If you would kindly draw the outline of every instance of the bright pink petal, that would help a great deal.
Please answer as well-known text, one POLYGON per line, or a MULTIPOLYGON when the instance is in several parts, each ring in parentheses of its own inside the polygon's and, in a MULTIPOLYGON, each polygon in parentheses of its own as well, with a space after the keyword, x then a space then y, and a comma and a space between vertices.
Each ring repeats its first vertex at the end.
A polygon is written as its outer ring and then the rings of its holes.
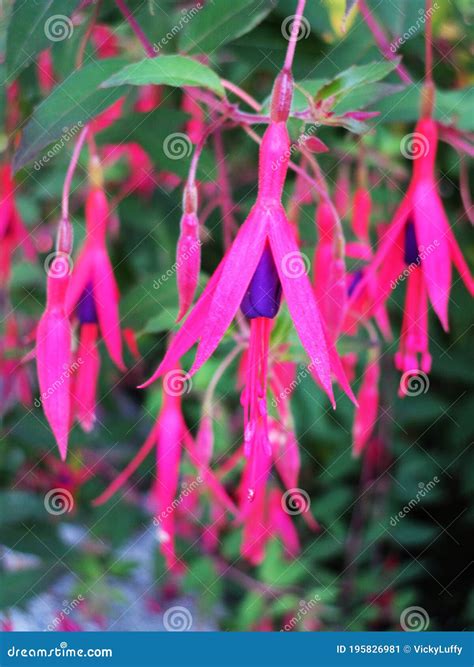
POLYGON ((98 248, 95 251, 93 293, 101 333, 108 351, 111 358, 120 370, 124 371, 125 367, 122 355, 122 346, 119 311, 119 294, 112 267, 106 251, 98 248))
POLYGON ((292 229, 281 210, 279 215, 273 214, 269 228, 269 236, 271 248, 284 293, 293 322, 303 345, 311 361, 312 367, 333 405, 335 405, 331 377, 331 368, 327 346, 319 311, 309 279, 306 272, 307 267, 300 252, 292 229), (296 273, 288 269, 292 267, 297 267, 296 273))
POLYGON ((451 285, 451 262, 449 244, 446 234, 449 224, 440 199, 434 181, 423 180, 418 182, 413 192, 413 213, 418 247, 422 258, 421 265, 431 303, 444 329, 448 330, 448 308, 451 285))
POLYGON ((189 374, 194 374, 213 353, 232 321, 241 303, 248 286, 256 269, 264 248, 267 224, 273 214, 256 204, 246 221, 240 229, 226 257, 221 276, 213 294, 198 347, 195 360, 189 374))

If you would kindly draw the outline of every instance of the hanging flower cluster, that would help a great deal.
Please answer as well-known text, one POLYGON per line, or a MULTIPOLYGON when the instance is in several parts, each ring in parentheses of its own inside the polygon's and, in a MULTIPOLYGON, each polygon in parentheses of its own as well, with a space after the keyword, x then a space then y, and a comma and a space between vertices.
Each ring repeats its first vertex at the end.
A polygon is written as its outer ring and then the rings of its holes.
MULTIPOLYGON (((377 427, 383 342, 394 337, 388 314, 389 297, 406 283, 405 306, 394 366, 403 374, 429 373, 432 365, 428 326, 429 304, 447 332, 453 265, 472 295, 474 283, 441 201, 435 169, 440 126, 432 114, 434 92, 428 77, 425 103, 414 131, 429 147, 413 160, 410 183, 389 224, 376 224, 369 171, 361 151, 353 196, 350 168, 344 162, 332 193, 313 153, 331 150, 315 137, 299 142, 300 160, 296 165, 288 127, 290 116, 308 122, 353 128, 375 114, 356 110, 337 117, 327 101, 312 100, 308 110, 293 113, 292 65, 305 2, 299 0, 283 66, 274 83, 267 116, 256 100, 229 81, 221 84, 253 108, 250 114, 206 91, 185 87, 181 107, 190 117, 184 127, 194 151, 187 179, 155 170, 150 154, 136 141, 96 145, 96 135, 112 126, 125 113, 122 97, 83 128, 77 141, 66 178, 56 245, 48 266, 45 309, 36 327, 10 316, 0 346, 3 410, 16 400, 29 405, 33 397, 26 363, 35 356, 41 404, 63 461, 67 458, 69 434, 76 420, 86 433, 97 427, 98 382, 101 376, 101 342, 119 374, 127 374, 123 350, 124 339, 136 360, 140 356, 134 332, 121 326, 120 294, 111 257, 112 245, 119 232, 115 205, 133 191, 149 201, 157 184, 166 188, 182 187, 183 203, 176 252, 176 279, 179 302, 176 331, 170 336, 166 350, 149 380, 144 375, 140 388, 160 387, 161 405, 151 430, 140 450, 94 502, 101 505, 126 486, 146 457, 154 451, 156 470, 149 498, 160 548, 170 571, 182 572, 185 566, 176 545, 176 535, 194 538, 197 523, 205 549, 215 550, 222 530, 229 526, 242 528, 241 553, 252 565, 262 563, 269 539, 278 536, 289 559, 301 548, 292 514, 300 513, 311 531, 319 528, 299 487, 300 454, 290 397, 299 380, 301 352, 294 352, 296 335, 306 355, 306 372, 336 408, 333 384, 337 383, 355 406, 352 439, 354 456, 366 451, 369 462, 377 461, 381 452, 377 427), (260 143, 256 200, 243 223, 237 228, 222 136, 224 129, 237 126, 260 143), (229 455, 224 459, 214 451, 216 384, 238 358, 237 386, 240 396, 240 440, 236 447, 229 439, 229 455), (185 393, 173 385, 176 380, 186 384, 213 356, 224 338, 232 346, 205 393, 198 428, 189 428, 182 412, 185 393), (223 257, 199 294, 202 244, 207 216, 219 206, 222 212, 224 247, 223 257), (82 150, 88 146, 87 176, 78 189, 85 213, 84 241, 77 253, 73 248, 73 227, 69 210, 71 183, 82 150), (311 264, 301 240, 301 208, 314 205, 317 240, 313 255, 313 278, 308 275, 311 264), (219 174, 216 183, 200 183, 197 168, 204 146, 213 140, 219 174), (128 169, 113 200, 104 171, 120 164, 128 169), (22 359, 12 359, 7 352, 34 338, 34 351, 22 359), (285 193, 290 168, 297 174, 293 194, 287 202, 285 193), (339 356, 336 346, 342 336, 347 344, 365 341, 339 356), (193 493, 179 499, 182 479, 197 486, 193 493), (250 128, 254 123, 267 125, 261 138, 250 128), (363 368, 355 397, 350 386, 363 368), (188 353, 195 347, 194 362, 185 370, 188 353), (199 504, 211 508, 206 519, 199 504), (353 239, 345 242, 345 226, 353 239), (291 502, 300 508, 292 513, 291 502)), ((16 187, 9 161, 0 165, 0 279, 7 294, 14 252, 34 263, 42 239, 30 238, 19 212, 16 187)), ((107 27, 93 24, 88 36, 98 58, 116 57, 120 50, 119 40, 107 27)), ((146 114, 161 105, 162 88, 148 84, 140 87, 133 112, 146 114)), ((44 95, 54 87, 57 78, 48 49, 37 60, 39 83, 44 95)))

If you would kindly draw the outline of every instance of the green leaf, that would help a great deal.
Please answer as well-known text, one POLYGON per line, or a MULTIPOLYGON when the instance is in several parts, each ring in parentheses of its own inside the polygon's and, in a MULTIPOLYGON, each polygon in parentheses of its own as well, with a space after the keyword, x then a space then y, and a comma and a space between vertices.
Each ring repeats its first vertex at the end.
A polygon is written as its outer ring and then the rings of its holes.
POLYGON ((0 521, 2 524, 13 523, 18 523, 30 519, 43 519, 47 516, 45 508, 43 504, 39 498, 33 494, 23 491, 15 491, 4 491, 0 492, 0 521))
POLYGON ((271 11, 275 4, 274 0, 216 0, 212 0, 204 5, 197 4, 202 7, 189 22, 186 28, 181 34, 179 44, 180 50, 189 53, 196 53, 201 52, 210 53, 227 43, 249 32, 259 24, 271 11))
POLYGON ((70 16, 79 4, 79 0, 43 0, 39 2, 33 2, 29 0, 16 0, 13 7, 7 35, 6 58, 7 68, 10 81, 17 77, 20 71, 26 67, 41 51, 53 45, 54 43, 68 39, 72 36, 74 29, 70 16))
POLYGON ((100 90, 99 85, 122 67, 125 61, 121 59, 109 59, 93 62, 70 75, 67 80, 55 87, 51 94, 35 109, 23 133, 20 144, 14 158, 14 170, 16 171, 32 160, 43 149, 57 139, 61 137, 60 141, 65 144, 79 132, 82 125, 106 109, 124 94, 124 90, 100 90))
POLYGON ((187 86, 203 87, 213 91, 220 95, 224 95, 224 90, 216 73, 208 67, 190 58, 178 55, 168 55, 153 59, 148 58, 133 64, 128 65, 122 70, 118 72, 103 83, 102 87, 120 86, 125 84, 138 85, 146 85, 150 84, 161 85, 168 85, 176 87, 187 86))
POLYGON ((316 100, 325 99, 329 97, 335 97, 338 102, 351 92, 358 88, 382 79, 395 69, 400 59, 391 61, 373 62, 366 65, 357 66, 353 66, 344 71, 320 88, 315 95, 316 100))

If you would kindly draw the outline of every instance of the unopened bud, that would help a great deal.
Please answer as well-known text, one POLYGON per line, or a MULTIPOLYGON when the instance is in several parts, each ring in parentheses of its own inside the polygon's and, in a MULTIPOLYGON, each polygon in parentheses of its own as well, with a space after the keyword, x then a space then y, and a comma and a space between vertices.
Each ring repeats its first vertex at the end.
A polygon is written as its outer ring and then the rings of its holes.
POLYGON ((273 89, 271 103, 271 120, 274 122, 286 122, 289 116, 293 93, 293 78, 291 73, 289 70, 283 69, 276 78, 273 89))

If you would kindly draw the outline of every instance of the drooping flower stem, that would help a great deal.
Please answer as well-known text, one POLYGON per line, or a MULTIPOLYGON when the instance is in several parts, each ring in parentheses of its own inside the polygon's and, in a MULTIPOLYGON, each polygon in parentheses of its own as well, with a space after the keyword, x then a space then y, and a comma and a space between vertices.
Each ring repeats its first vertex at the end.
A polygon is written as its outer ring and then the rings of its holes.
POLYGON ((422 94, 421 116, 425 118, 429 118, 433 116, 433 112, 435 93, 435 88, 433 78, 433 43, 432 20, 433 9, 432 0, 425 0, 425 83, 422 94))
POLYGON ((298 0, 298 3, 291 27, 291 33, 286 55, 283 69, 291 72, 295 52, 296 44, 301 26, 302 19, 306 2, 306 0, 298 0))
POLYGON ((116 0, 116 4, 124 17, 141 43, 145 51, 149 57, 153 58, 159 55, 155 51, 151 43, 134 17, 124 0, 116 0))
POLYGON ((81 130, 73 152, 66 174, 63 187, 62 200, 62 219, 69 219, 69 200, 72 181, 82 148, 90 127, 86 126, 81 130))
MULTIPOLYGON (((367 26, 371 32, 378 47, 385 58, 393 61, 396 57, 396 53, 391 50, 389 42, 383 30, 375 18, 364 0, 358 0, 358 6, 361 13, 367 26)), ((398 75, 403 82, 408 84, 412 83, 412 79, 405 67, 402 64, 398 64, 395 69, 398 75)))

